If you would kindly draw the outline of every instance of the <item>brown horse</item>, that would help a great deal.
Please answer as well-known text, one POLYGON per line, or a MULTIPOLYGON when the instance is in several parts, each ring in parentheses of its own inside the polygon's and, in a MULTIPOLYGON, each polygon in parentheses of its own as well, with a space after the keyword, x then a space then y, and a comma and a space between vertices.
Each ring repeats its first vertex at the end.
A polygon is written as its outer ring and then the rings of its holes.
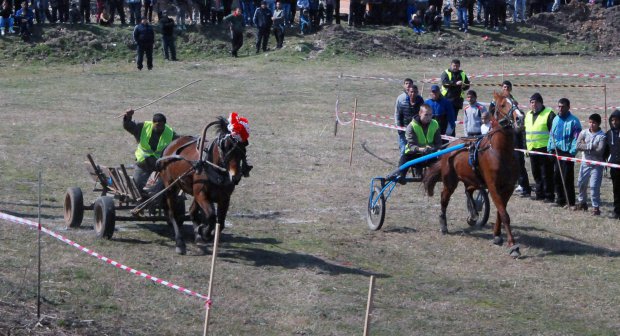
POLYGON ((518 108, 512 99, 494 92, 496 111, 491 121, 492 125, 491 130, 479 142, 477 148, 478 166, 474 169, 470 164, 470 154, 468 149, 475 145, 475 141, 464 139, 455 141, 451 145, 466 142, 465 148, 442 156, 440 160, 427 170, 423 179, 425 189, 428 195, 432 197, 435 184, 441 179, 443 183, 443 190, 441 194, 441 208, 440 221, 441 233, 448 233, 446 215, 446 210, 450 199, 460 180, 464 183, 469 206, 473 203, 472 193, 476 190, 487 188, 497 209, 497 217, 493 231, 494 237, 493 242, 498 245, 504 244, 501 235, 501 224, 503 224, 506 232, 511 256, 517 259, 520 255, 519 246, 515 244, 510 225, 510 218, 506 208, 508 202, 513 192, 518 175, 516 161, 514 155, 514 127, 520 127, 523 121, 523 114, 518 108))
POLYGON ((174 229, 177 253, 186 254, 186 248, 179 224, 185 210, 177 208, 177 199, 180 190, 193 196, 194 200, 189 211, 194 227, 195 240, 201 244, 212 236, 217 221, 223 229, 232 194, 242 175, 241 164, 245 160, 246 150, 244 143, 231 136, 227 128, 228 121, 222 117, 218 117, 217 121, 211 123, 204 129, 202 139, 204 139, 208 128, 212 126, 216 126, 217 134, 216 138, 207 145, 207 141, 201 141, 198 137, 187 136, 181 137, 175 140, 164 150, 162 158, 158 160, 158 168, 160 176, 166 187, 173 185, 166 193, 166 211, 174 229))

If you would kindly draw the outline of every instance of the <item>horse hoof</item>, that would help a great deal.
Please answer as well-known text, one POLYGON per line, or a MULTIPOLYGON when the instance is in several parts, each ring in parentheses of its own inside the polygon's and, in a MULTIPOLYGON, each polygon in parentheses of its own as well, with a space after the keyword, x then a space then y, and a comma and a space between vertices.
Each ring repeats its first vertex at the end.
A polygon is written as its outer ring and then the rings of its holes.
POLYGON ((510 251, 510 256, 515 259, 517 259, 521 256, 520 251, 520 249, 519 245, 515 245, 511 247, 509 253, 510 251))
POLYGON ((440 232, 445 235, 446 234, 448 234, 448 230, 447 226, 443 225, 440 228, 440 232))
POLYGON ((184 247, 176 247, 176 253, 180 255, 186 255, 186 248, 184 247))
POLYGON ((493 244, 500 246, 503 244, 503 238, 500 236, 495 236, 493 239, 493 244))

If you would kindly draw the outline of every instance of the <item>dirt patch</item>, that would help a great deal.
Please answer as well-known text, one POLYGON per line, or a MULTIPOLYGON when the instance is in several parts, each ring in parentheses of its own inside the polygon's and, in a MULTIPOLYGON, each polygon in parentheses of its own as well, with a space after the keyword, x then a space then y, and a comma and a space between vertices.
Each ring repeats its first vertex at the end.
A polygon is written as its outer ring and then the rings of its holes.
POLYGON ((617 54, 620 50, 620 36, 618 32, 620 29, 620 6, 616 6, 609 8, 604 8, 598 5, 591 5, 575 1, 561 8, 559 12, 555 13, 543 13, 536 15, 530 19, 529 23, 536 26, 540 26, 559 33, 563 33, 566 38, 570 41, 575 40, 593 43, 597 50, 603 52, 611 54, 617 54))

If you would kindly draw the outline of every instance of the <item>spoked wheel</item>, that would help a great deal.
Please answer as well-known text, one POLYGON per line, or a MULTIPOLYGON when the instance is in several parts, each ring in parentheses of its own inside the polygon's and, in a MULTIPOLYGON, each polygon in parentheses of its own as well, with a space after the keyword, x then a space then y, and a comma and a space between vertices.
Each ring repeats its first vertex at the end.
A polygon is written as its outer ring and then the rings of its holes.
POLYGON ((480 228, 484 226, 487 222, 489 217, 490 211, 490 204, 487 189, 478 189, 473 192, 473 210, 471 206, 468 201, 467 203, 470 214, 474 212, 474 210, 477 215, 477 220, 467 220, 468 224, 473 227, 480 228))
POLYGON ((373 201, 380 194, 382 189, 378 186, 374 186, 369 198, 367 213, 367 221, 368 225, 371 230, 379 230, 382 226, 384 222, 385 215, 386 209, 386 202, 385 195, 381 194, 373 207, 373 201))
POLYGON ((94 204, 94 211, 95 231, 98 238, 111 239, 114 231, 115 223, 115 211, 114 198, 109 196, 102 196, 97 199, 94 204))
POLYGON ((71 187, 67 189, 65 196, 63 208, 64 208, 64 219, 67 226, 71 228, 76 228, 80 226, 82 222, 84 213, 83 195, 81 189, 78 187, 71 187))

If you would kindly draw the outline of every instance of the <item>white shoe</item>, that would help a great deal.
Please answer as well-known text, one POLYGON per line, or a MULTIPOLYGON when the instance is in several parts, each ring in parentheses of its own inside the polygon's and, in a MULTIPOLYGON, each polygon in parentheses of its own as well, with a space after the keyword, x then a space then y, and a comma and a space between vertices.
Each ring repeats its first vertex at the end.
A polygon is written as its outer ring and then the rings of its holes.
POLYGON ((517 193, 521 193, 523 190, 522 186, 518 185, 516 189, 514 191, 517 193))
POLYGON ((11 34, 15 34, 15 32, 12 27, 10 28, 9 29, 9 33, 11 34))
POLYGON ((3 36, 5 35, 5 28, 0 28, 0 35, 3 36))

